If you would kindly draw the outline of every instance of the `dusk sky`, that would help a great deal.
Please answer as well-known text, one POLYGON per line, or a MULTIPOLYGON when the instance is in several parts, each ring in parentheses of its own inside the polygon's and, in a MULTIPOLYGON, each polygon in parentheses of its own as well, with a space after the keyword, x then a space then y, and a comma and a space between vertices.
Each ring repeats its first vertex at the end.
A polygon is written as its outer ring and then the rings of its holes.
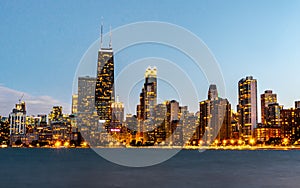
MULTIPOLYGON (((99 38, 101 17, 103 17, 105 27, 104 32, 108 32, 110 25, 114 28, 134 22, 149 21, 158 21, 167 22, 181 26, 197 35, 209 47, 219 64, 222 71, 226 87, 226 96, 232 104, 232 108, 236 110, 237 98, 237 84, 240 79, 246 76, 251 75, 258 80, 258 96, 267 89, 271 89, 278 94, 279 103, 287 107, 292 107, 295 100, 300 100, 300 83, 297 78, 300 66, 300 1, 259 0, 249 1, 175 1, 135 1, 0 1, 0 60, 1 64, 0 83, 0 115, 7 116, 23 93, 25 93, 23 100, 27 101, 28 114, 49 113, 52 105, 64 105, 64 112, 69 112, 71 100, 73 81, 77 66, 81 58, 90 45, 99 38)), ((203 87, 199 84, 200 101, 206 99, 208 86, 203 87)), ((124 55, 119 55, 115 60, 117 71, 124 55)), ((172 51, 168 51, 167 57, 172 57, 172 51)), ((191 111, 196 111, 196 107, 192 107, 191 111)), ((141 88, 137 87, 137 93, 141 88)))

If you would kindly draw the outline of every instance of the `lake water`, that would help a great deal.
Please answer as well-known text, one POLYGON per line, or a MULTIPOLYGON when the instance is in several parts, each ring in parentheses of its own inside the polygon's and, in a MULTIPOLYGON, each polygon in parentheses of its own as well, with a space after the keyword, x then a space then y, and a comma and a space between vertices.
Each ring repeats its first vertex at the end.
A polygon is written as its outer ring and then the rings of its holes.
POLYGON ((18 187, 22 188, 26 187, 35 188, 53 188, 64 187, 68 188, 117 187, 132 187, 147 188, 157 187, 180 188, 185 187, 232 188, 247 188, 262 187, 279 188, 288 187, 295 188, 300 187, 300 151, 213 151, 213 150, 202 152, 188 150, 184 150, 169 160, 161 164, 149 167, 141 168, 132 168, 120 166, 109 162, 105 160, 96 154, 90 149, 0 149, 0 188, 18 187))

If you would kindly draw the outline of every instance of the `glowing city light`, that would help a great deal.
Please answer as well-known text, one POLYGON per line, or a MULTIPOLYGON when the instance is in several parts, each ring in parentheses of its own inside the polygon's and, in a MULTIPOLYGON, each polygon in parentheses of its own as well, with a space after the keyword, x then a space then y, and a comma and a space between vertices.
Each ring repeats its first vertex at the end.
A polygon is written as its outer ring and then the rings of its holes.
POLYGON ((56 149, 57 148, 61 146, 61 141, 56 141, 55 144, 56 149))

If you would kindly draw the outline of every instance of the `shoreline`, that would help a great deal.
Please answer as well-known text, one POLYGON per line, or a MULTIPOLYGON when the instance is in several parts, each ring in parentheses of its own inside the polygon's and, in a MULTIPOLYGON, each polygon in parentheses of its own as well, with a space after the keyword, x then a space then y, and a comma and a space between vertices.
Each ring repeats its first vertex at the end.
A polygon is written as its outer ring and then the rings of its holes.
POLYGON ((2 149, 71 149, 69 150, 76 149, 126 149, 151 149, 180 150, 199 150, 199 151, 203 150, 203 151, 207 150, 218 151, 216 150, 225 151, 255 151, 253 150, 260 151, 285 151, 296 150, 300 150, 300 146, 234 146, 216 147, 212 146, 194 147, 191 146, 187 147, 179 147, 181 146, 175 147, 177 146, 169 147, 157 147, 153 146, 149 147, 127 147, 113 146, 107 147, 100 146, 96 147, 0 147, 0 151, 2 149))

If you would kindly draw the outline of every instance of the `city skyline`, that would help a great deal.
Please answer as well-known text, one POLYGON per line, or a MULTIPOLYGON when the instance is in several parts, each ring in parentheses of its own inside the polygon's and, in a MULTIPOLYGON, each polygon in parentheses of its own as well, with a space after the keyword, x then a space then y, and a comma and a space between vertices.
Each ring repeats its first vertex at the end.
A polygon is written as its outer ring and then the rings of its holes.
POLYGON ((300 183, 299 175, 300 137, 300 82, 296 79, 300 68, 300 0, 256 0, 246 1, 228 0, 224 1, 208 0, 153 0, 149 1, 133 0, 122 1, 92 0, 77 1, 71 0, 56 1, 50 0, 0 0, 0 162, 1 169, 0 186, 5 187, 51 188, 56 187, 134 187, 143 188, 166 187, 170 188, 191 187, 246 187, 298 187, 300 183))
MULTIPOLYGON (((278 102, 288 108, 293 106, 294 102, 299 99, 298 83, 293 83, 293 87, 288 87, 292 82, 298 66, 299 56, 297 52, 299 47, 299 27, 297 23, 299 2, 293 1, 286 3, 259 2, 259 7, 255 3, 235 2, 235 8, 231 8, 222 2, 215 5, 209 2, 195 2, 193 9, 189 5, 162 2, 157 9, 147 9, 145 14, 138 11, 127 18, 119 19, 107 10, 103 10, 100 14, 89 10, 88 18, 82 15, 81 19, 71 19, 77 21, 71 21, 69 17, 79 18, 67 7, 64 13, 57 10, 59 14, 50 16, 43 16, 40 11, 45 9, 44 5, 38 3, 30 6, 41 7, 31 12, 27 11, 29 4, 21 2, 24 6, 15 7, 14 3, 3 2, 1 14, 3 25, 7 26, 1 33, 3 37, 1 41, 1 48, 2 65, 4 70, 1 76, 1 99, 3 115, 10 113, 4 107, 11 109, 20 96, 25 92, 25 98, 31 106, 28 110, 28 114, 35 114, 38 110, 48 112, 51 108, 50 101, 57 105, 63 105, 65 110, 70 111, 71 101, 71 86, 75 70, 80 58, 90 43, 99 37, 99 25, 103 15, 106 26, 105 33, 109 30, 109 23, 114 28, 131 22, 147 20, 157 20, 169 22, 185 27, 200 37, 212 51, 219 63, 223 73, 226 84, 227 92, 226 96, 232 104, 234 111, 237 104, 237 96, 236 81, 248 75, 253 75, 258 81, 258 94, 262 94, 264 90, 272 89, 278 96, 278 102), (181 7, 180 11, 187 12, 181 17, 171 9, 176 8, 181 7), (37 104, 43 104, 44 109, 29 109, 37 104), (212 11, 224 4, 219 14, 212 11), (28 21, 24 20, 23 16, 39 18, 28 21), (171 6, 167 14, 162 14, 166 6, 171 6), (187 18, 191 17, 198 18, 199 23, 187 18), (255 10, 256 15, 252 14, 245 9, 255 10), (57 18, 67 18, 68 22, 61 21, 57 18), (27 41, 36 37, 38 40, 32 40, 32 45, 27 41), (63 44, 58 41, 62 38, 66 40, 63 44), (79 29, 78 24, 83 24, 84 28, 79 29), (31 27, 32 34, 28 32, 27 27, 31 27), (12 53, 20 54, 10 58, 12 53), (18 10, 20 14, 12 14, 18 10), (210 18, 209 22, 202 18, 210 18), (59 31, 64 30, 64 35, 59 31), (227 23, 230 27, 224 27, 227 23), (15 77, 11 76, 14 71, 15 77), (277 74, 282 75, 280 79, 277 74), (265 16, 265 12, 270 13, 265 16), (69 35, 71 31, 75 33, 69 35), (56 46, 60 43, 61 47, 56 46)), ((125 5, 129 10, 136 9, 136 6, 155 7, 156 3, 132 3, 125 5)), ((68 6, 63 2, 57 5, 47 1, 49 12, 59 6, 68 6)), ((199 101, 205 99, 207 86, 200 87, 199 101)), ((82 11, 91 8, 92 4, 87 3, 82 11)), ((112 6, 117 3, 101 2, 101 4, 112 6)), ((116 57, 116 62, 122 63, 123 57, 116 57)), ((120 10, 122 6, 113 6, 122 12, 126 10, 120 10)), ((78 6, 74 5, 74 11, 79 10, 78 6)), ((258 104, 258 113, 260 117, 260 104, 258 104)), ((121 70, 117 66, 116 71, 121 70)), ((128 57, 123 58, 128 61, 128 57)))

